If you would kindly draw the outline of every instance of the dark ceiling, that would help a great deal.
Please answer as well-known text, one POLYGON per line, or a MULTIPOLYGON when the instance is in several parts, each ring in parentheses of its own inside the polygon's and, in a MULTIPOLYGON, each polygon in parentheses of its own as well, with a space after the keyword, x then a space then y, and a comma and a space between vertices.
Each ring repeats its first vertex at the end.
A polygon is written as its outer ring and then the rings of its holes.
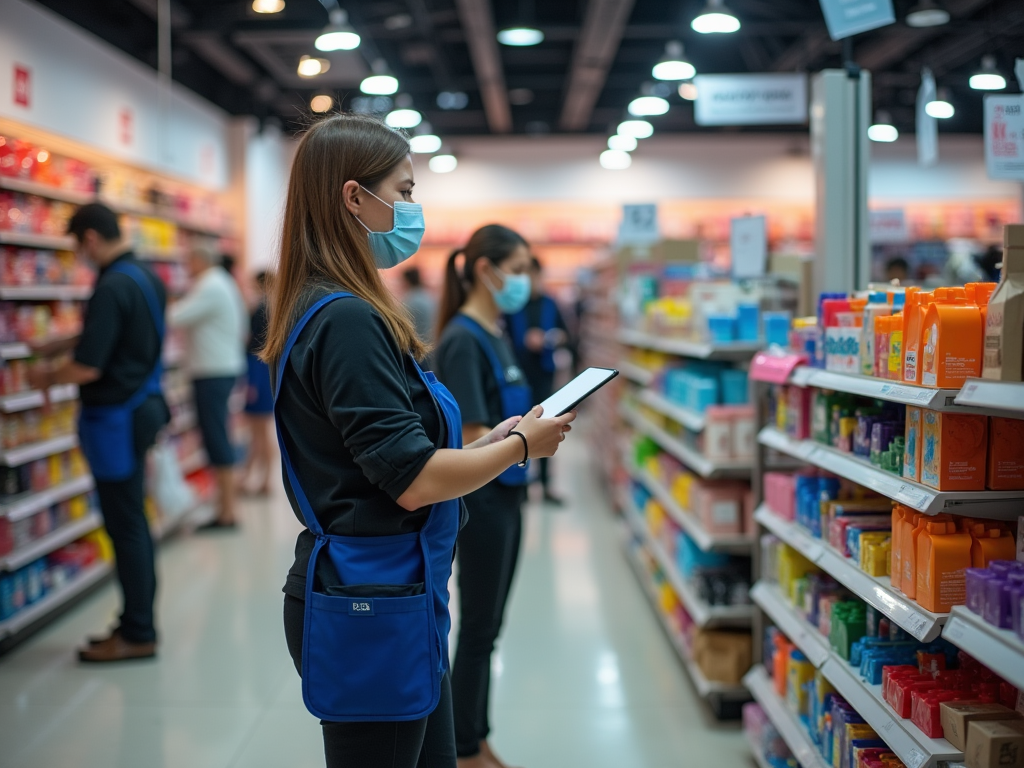
MULTIPOLYGON (((743 26, 733 35, 699 35, 688 27, 704 0, 497 0, 418 0, 340 1, 363 40, 358 51, 317 54, 312 43, 329 16, 319 0, 286 0, 286 10, 273 16, 253 13, 250 0, 172 0, 173 78, 233 114, 252 114, 298 130, 307 120, 309 99, 319 91, 333 94, 345 109, 360 108, 358 84, 374 60, 383 59, 413 103, 440 134, 533 133, 575 131, 604 132, 624 117, 627 102, 639 93, 668 40, 680 39, 699 73, 813 71, 843 65, 842 44, 830 41, 817 0, 727 0, 743 26), (547 37, 539 46, 512 49, 494 42, 494 30, 516 23, 521 15, 531 16, 547 37), (311 81, 296 76, 296 66, 301 54, 322 55, 332 61, 330 71, 311 81), (441 91, 465 92, 469 101, 463 109, 440 109, 436 98, 441 91)), ((922 29, 909 28, 901 19, 916 0, 895 0, 897 24, 857 36, 853 41, 853 60, 873 73, 875 108, 888 109, 900 130, 913 131, 915 100, 922 66, 931 66, 939 85, 949 87, 958 113, 940 127, 945 132, 980 132, 982 95, 966 83, 984 54, 993 54, 1009 83, 1008 92, 1019 91, 1012 75, 1014 57, 1024 57, 1024 0, 940 0, 953 17, 948 25, 922 29)), ((42 4, 152 67, 157 65, 157 0, 40 0, 42 4)), ((652 119, 659 132, 703 130, 694 125, 692 106, 673 92, 669 114, 652 119)))

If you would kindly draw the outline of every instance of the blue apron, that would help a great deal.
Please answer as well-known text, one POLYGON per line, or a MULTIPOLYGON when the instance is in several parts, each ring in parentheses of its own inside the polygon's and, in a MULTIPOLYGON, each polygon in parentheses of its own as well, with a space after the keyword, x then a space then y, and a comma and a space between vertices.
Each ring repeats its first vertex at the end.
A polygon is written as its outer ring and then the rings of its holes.
MULTIPOLYGON (((340 722, 420 720, 430 714, 439 702, 441 680, 448 668, 449 600, 448 584, 461 515, 459 498, 434 504, 421 531, 401 535, 358 537, 325 534, 299 481, 282 436, 280 418, 276 410, 288 357, 305 324, 325 305, 338 299, 355 298, 351 293, 337 292, 318 300, 293 327, 277 367, 274 395, 277 434, 285 473, 305 523, 316 539, 307 570, 301 676, 304 703, 311 713, 322 720, 340 722), (318 558, 325 548, 342 586, 322 591, 315 590, 318 558)), ((455 400, 431 373, 416 368, 444 418, 450 448, 462 448, 461 416, 455 400)))
POLYGON ((162 361, 162 346, 165 330, 163 313, 155 290, 146 273, 135 264, 118 261, 108 266, 108 270, 129 276, 140 288, 149 307, 158 335, 161 349, 153 370, 139 389, 124 403, 105 406, 83 406, 79 418, 79 436, 81 449, 89 464, 93 476, 99 481, 122 481, 132 476, 136 471, 137 463, 134 441, 134 413, 149 396, 161 395, 162 361))
MULTIPOLYGON (((513 344, 517 350, 532 354, 532 351, 526 349, 525 338, 528 328, 526 308, 515 314, 507 316, 513 344)), ((545 333, 554 329, 557 322, 557 307, 553 299, 543 295, 540 299, 541 304, 540 327, 545 333)), ((554 349, 546 345, 540 353, 541 361, 541 368, 546 372, 551 373, 555 372, 554 349)))
MULTIPOLYGON (((532 407, 532 390, 527 384, 509 384, 506 379, 505 369, 494 349, 490 340, 490 334, 474 320, 463 314, 457 314, 452 321, 458 323, 470 331, 477 339, 491 364, 502 402, 502 420, 518 415, 526 415, 532 407)), ((513 465, 496 478, 501 484, 509 486, 519 486, 528 484, 528 461, 526 466, 513 465)))

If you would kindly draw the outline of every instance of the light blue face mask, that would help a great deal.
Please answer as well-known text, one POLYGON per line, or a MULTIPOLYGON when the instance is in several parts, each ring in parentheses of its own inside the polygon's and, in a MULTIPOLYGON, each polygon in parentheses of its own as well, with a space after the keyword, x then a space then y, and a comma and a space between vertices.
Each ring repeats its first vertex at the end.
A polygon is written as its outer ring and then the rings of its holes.
POLYGON ((495 290, 486 280, 487 287, 491 292, 499 311, 505 314, 516 314, 525 307, 531 297, 531 280, 529 274, 513 275, 507 274, 495 267, 496 271, 503 276, 503 287, 495 290))
POLYGON ((370 246, 375 258, 376 266, 380 269, 389 269, 403 262, 416 253, 419 248, 425 229, 425 224, 421 204, 398 201, 391 205, 387 203, 370 191, 361 187, 366 192, 393 210, 393 228, 385 232, 378 232, 371 230, 357 216, 356 219, 367 231, 370 246))

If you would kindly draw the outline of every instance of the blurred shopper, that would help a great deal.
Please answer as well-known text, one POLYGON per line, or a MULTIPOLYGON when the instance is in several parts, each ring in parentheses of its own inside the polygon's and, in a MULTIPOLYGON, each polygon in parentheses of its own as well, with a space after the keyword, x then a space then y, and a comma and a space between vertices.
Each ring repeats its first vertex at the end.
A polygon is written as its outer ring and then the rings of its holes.
POLYGON ((138 261, 122 237, 116 214, 104 205, 91 204, 81 207, 72 218, 67 231, 76 238, 79 252, 99 269, 98 280, 87 307, 81 336, 39 350, 43 355, 73 350, 73 357, 55 365, 34 367, 29 376, 33 387, 44 390, 55 384, 79 384, 82 407, 79 425, 81 447, 91 466, 107 533, 112 541, 124 605, 118 626, 106 637, 92 640, 78 654, 82 661, 105 662, 152 657, 156 652, 154 605, 156 582, 153 541, 144 511, 144 481, 145 455, 160 429, 169 422, 169 412, 160 387, 166 292, 162 281, 144 264, 138 261))
POLYGON ((192 378, 197 419, 206 452, 216 475, 219 496, 217 516, 204 529, 233 528, 236 524, 234 467, 237 455, 229 437, 229 397, 240 376, 246 371, 245 350, 248 322, 248 314, 236 283, 221 264, 221 256, 209 249, 198 247, 189 252, 188 268, 194 283, 186 296, 172 306, 169 313, 170 324, 185 331, 188 338, 188 367, 192 378))
POLYGON ((886 265, 886 282, 898 281, 897 285, 902 285, 906 283, 909 277, 909 265, 906 259, 901 257, 896 257, 889 260, 886 265))
MULTIPOLYGON (((436 374, 454 396, 462 413, 462 439, 466 444, 480 439, 505 420, 528 412, 535 400, 499 323, 503 314, 514 315, 530 300, 530 256, 527 242, 513 230, 499 225, 489 225, 475 231, 465 247, 450 254, 440 314, 439 343, 435 359, 436 374)), ((492 653, 500 631, 518 557, 522 528, 521 507, 526 497, 527 467, 515 466, 464 498, 470 516, 459 537, 457 551, 459 565, 460 623, 457 649, 452 672, 452 689, 457 753, 464 768, 496 768, 504 765, 494 754, 487 741, 490 730, 488 711, 492 653)))
MULTIPOLYGON (((553 353, 568 343, 569 338, 566 323, 556 301, 544 292, 541 262, 533 256, 530 269, 531 287, 530 299, 524 308, 517 313, 506 316, 506 323, 516 354, 519 365, 531 387, 533 402, 541 403, 552 394, 556 367, 553 353)), ((560 506, 564 502, 550 490, 549 459, 540 459, 537 476, 546 502, 560 506)))
POLYGON ((435 327, 437 307, 435 299, 423 285, 419 268, 411 267, 402 272, 405 289, 403 302, 413 319, 417 334, 422 341, 428 344, 432 343, 435 327))
POLYGON ((245 412, 250 438, 249 449, 239 484, 243 491, 253 486, 259 495, 269 494, 269 480, 272 461, 271 432, 273 409, 273 398, 269 367, 258 356, 266 340, 268 322, 266 293, 268 276, 266 272, 260 272, 254 278, 257 294, 257 303, 251 314, 247 360, 247 392, 245 412), (255 485, 248 485, 255 476, 255 485))
POLYGON ((399 265, 418 249, 424 226, 421 207, 412 201, 413 169, 407 140, 374 117, 337 114, 314 124, 297 145, 288 188, 279 265, 271 289, 268 336, 263 355, 274 375, 275 409, 286 491, 294 513, 304 524, 285 586, 284 621, 288 649, 301 675, 305 706, 321 720, 327 768, 456 768, 448 663, 448 589, 455 539, 464 516, 459 497, 479 488, 528 455, 547 456, 555 452, 573 416, 539 420, 536 413, 505 420, 463 449, 459 408, 447 390, 416 363, 426 350, 405 312, 377 271, 399 265))

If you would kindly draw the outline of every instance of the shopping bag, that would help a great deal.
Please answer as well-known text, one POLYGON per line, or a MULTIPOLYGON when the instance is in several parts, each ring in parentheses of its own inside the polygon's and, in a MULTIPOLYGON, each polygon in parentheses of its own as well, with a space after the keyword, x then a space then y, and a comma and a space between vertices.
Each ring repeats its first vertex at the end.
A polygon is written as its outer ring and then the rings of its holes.
POLYGON ((150 450, 150 463, 149 494, 165 519, 171 519, 183 514, 197 505, 197 498, 193 489, 185 480, 180 468, 174 448, 168 443, 159 443, 150 450))

